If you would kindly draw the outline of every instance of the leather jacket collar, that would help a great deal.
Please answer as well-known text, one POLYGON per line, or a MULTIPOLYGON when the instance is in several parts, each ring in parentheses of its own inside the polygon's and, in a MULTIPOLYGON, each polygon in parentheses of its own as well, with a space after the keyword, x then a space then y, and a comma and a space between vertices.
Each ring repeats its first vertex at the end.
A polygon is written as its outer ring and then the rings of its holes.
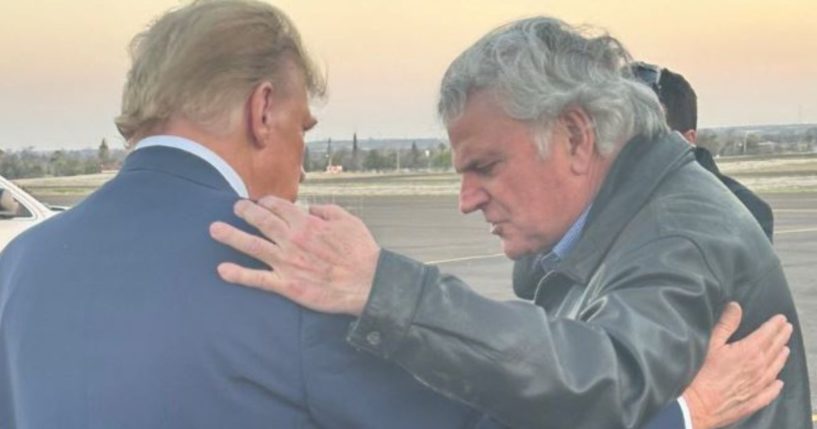
MULTIPOLYGON (((603 260, 619 234, 648 200, 665 177, 685 164, 695 161, 692 147, 677 133, 670 133, 653 140, 638 136, 630 140, 623 148, 614 162, 598 194, 594 200, 585 228, 580 239, 576 245, 549 277, 564 276, 576 285, 586 285, 603 260)), ((522 269, 515 270, 514 281, 514 288, 521 291, 524 285, 535 285, 542 272, 531 268, 534 257, 528 256, 519 264, 522 269)))

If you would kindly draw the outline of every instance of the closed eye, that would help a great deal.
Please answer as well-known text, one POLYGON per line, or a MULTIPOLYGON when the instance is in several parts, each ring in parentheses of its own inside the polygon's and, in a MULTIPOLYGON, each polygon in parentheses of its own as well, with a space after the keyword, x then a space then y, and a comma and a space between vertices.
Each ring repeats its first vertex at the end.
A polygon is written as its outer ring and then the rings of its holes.
POLYGON ((472 170, 477 174, 484 176, 488 176, 492 175, 495 171, 495 167, 499 164, 499 161, 493 161, 488 163, 474 166, 472 170))

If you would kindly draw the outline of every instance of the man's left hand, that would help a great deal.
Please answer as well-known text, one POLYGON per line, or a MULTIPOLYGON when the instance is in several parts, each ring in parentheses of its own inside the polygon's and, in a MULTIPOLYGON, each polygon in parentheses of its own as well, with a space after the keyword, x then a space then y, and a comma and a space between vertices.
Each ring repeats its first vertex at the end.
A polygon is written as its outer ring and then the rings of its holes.
POLYGON ((741 307, 736 303, 729 303, 713 330, 703 366, 683 394, 684 399, 688 405, 694 429, 705 429, 726 427, 750 415, 769 404, 778 397, 783 387, 783 382, 778 378, 791 351, 786 346, 794 328, 783 315, 776 315, 743 339, 727 344, 728 339, 738 330, 742 316, 741 307))
POLYGON ((234 208, 236 215, 258 229, 266 238, 247 233, 223 222, 214 222, 210 228, 210 234, 216 240, 265 263, 271 270, 253 269, 227 262, 218 265, 218 272, 225 281, 258 288, 277 293, 303 306, 320 312, 360 315, 367 301, 372 285, 380 250, 379 246, 361 220, 336 205, 311 206, 308 213, 288 201, 270 196, 261 199, 256 203, 246 200, 237 202, 234 208))

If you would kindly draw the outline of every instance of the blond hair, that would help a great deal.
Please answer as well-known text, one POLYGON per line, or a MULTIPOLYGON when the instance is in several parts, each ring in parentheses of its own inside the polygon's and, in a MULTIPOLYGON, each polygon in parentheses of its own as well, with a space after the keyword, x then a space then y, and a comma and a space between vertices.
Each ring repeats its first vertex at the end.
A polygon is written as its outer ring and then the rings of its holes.
POLYGON ((121 134, 131 144, 162 124, 173 115, 179 114, 202 125, 223 126, 228 114, 242 104, 258 84, 264 81, 271 81, 281 87, 287 86, 285 69, 292 63, 303 72, 307 89, 311 96, 323 96, 325 89, 325 81, 319 70, 304 48, 297 29, 283 12, 271 5, 252 0, 198 0, 186 6, 167 12, 156 20, 149 28, 135 36, 130 45, 132 63, 123 92, 121 113, 114 121, 121 134))

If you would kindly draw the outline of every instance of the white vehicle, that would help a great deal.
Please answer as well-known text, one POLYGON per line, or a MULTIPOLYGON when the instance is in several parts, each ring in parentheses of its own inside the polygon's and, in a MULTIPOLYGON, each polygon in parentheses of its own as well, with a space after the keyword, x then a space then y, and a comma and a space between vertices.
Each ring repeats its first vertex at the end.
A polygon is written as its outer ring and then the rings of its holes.
POLYGON ((26 229, 54 215, 57 211, 42 203, 8 180, 0 176, 0 251, 15 237, 26 229))

